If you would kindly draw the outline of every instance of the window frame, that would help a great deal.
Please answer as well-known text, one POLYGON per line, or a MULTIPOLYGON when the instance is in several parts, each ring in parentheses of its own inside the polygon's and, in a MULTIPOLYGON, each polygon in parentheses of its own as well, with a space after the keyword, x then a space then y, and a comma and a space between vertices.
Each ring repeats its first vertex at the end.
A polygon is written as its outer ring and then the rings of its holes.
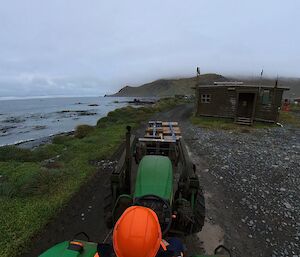
POLYGON ((201 103, 207 104, 211 103, 211 94, 202 94, 201 93, 200 98, 201 103))
POLYGON ((263 89, 262 92, 261 97, 261 101, 262 105, 269 105, 271 102, 271 90, 269 89, 263 89))

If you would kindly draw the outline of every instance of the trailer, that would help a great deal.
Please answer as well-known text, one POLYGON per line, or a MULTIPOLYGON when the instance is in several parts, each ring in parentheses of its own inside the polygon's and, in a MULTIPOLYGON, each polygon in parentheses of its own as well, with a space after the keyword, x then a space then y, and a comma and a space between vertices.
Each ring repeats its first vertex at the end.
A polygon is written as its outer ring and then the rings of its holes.
POLYGON ((139 138, 131 134, 131 128, 127 127, 125 148, 116 168, 112 173, 111 178, 110 190, 105 199, 105 203, 106 223, 109 228, 112 228, 125 209, 133 205, 138 205, 150 208, 156 212, 162 229, 163 235, 172 234, 188 235, 201 231, 204 224, 205 214, 205 202, 203 192, 200 186, 199 179, 196 173, 196 167, 192 162, 188 154, 181 132, 178 122, 170 121, 149 121, 144 136, 139 138))

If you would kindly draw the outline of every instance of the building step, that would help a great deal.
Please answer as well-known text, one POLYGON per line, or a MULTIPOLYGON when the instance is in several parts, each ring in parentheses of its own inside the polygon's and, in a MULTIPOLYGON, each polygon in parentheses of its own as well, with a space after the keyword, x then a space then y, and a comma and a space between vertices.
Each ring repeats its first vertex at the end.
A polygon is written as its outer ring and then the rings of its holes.
POLYGON ((251 118, 245 117, 237 117, 238 120, 247 120, 251 121, 251 118))
POLYGON ((234 123, 241 125, 248 125, 248 126, 252 124, 252 122, 251 118, 241 117, 237 117, 236 122, 234 123))
POLYGON ((253 125, 249 122, 234 122, 239 125, 245 125, 249 126, 253 125))

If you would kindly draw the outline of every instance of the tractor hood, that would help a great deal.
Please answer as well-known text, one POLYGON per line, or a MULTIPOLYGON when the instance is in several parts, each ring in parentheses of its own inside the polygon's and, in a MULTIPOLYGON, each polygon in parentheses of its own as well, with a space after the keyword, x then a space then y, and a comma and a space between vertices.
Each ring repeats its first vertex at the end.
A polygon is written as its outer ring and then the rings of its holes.
POLYGON ((81 241, 75 240, 83 244, 83 251, 80 252, 68 249, 69 245, 69 241, 66 241, 58 244, 49 249, 45 252, 42 254, 38 256, 41 257, 94 257, 97 251, 97 243, 96 243, 81 241))
POLYGON ((172 164, 169 158, 164 156, 149 155, 143 157, 139 164, 138 169, 135 188, 134 198, 139 197, 146 195, 156 195, 166 200, 171 201, 172 197, 173 189, 173 179, 172 164))

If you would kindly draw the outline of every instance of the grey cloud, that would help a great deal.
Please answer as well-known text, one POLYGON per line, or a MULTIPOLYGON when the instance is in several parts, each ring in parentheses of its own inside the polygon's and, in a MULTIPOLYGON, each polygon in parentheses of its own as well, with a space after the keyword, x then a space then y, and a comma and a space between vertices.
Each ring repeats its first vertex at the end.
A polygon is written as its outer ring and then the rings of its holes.
POLYGON ((25 1, 12 0, 1 3, 0 13, 0 95, 31 94, 37 93, 50 94, 93 94, 113 92, 125 84, 137 84, 163 77, 193 76, 195 67, 200 65, 202 72, 216 72, 226 74, 258 74, 263 66, 266 74, 272 76, 278 73, 282 76, 300 76, 300 36, 298 32, 300 2, 296 0, 282 1, 278 0, 252 1, 221 0, 209 1, 193 0, 184 2, 167 0, 140 1, 136 0, 120 1, 106 1, 54 0, 50 1, 30 0, 25 1))

